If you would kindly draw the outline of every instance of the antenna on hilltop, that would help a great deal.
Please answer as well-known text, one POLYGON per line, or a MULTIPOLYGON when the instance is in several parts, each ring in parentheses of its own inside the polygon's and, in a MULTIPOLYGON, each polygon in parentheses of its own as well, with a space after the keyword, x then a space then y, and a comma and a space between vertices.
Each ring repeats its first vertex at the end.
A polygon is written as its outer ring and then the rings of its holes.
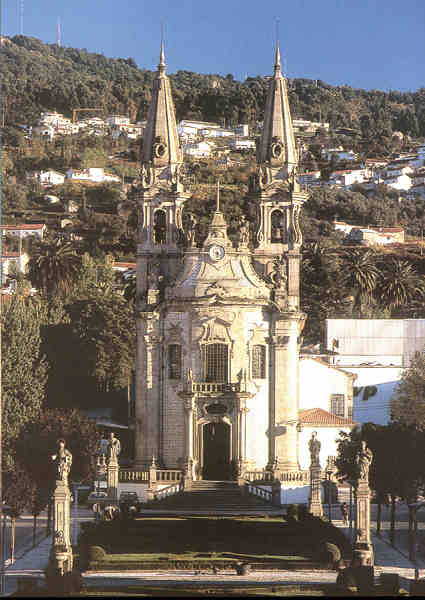
POLYGON ((57 25, 57 34, 56 43, 58 47, 61 47, 62 37, 61 23, 60 18, 58 18, 57 25))

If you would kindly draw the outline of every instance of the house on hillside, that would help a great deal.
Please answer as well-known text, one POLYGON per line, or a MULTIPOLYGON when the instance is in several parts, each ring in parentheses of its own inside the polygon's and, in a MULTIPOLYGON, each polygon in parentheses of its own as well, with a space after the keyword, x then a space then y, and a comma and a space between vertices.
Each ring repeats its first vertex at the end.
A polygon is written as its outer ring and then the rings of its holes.
POLYGON ((66 174, 66 179, 73 181, 88 181, 97 183, 112 182, 119 182, 121 181, 119 177, 115 175, 111 174, 105 172, 103 168, 92 167, 87 169, 81 170, 73 169, 69 169, 66 174))
POLYGON ((47 170, 45 171, 36 172, 29 175, 32 178, 36 178, 42 186, 61 185, 65 182, 65 175, 57 171, 53 170, 47 170))
POLYGON ((190 156, 194 158, 206 158, 211 156, 212 151, 215 146, 209 142, 204 141, 190 144, 186 144, 183 149, 185 155, 190 156))
POLYGON ((30 236, 37 236, 42 240, 44 235, 47 231, 47 226, 43 222, 38 224, 23 224, 5 225, 1 225, 1 228, 3 236, 8 235, 19 236, 17 237, 24 238, 30 236))
POLYGON ((6 285, 9 275, 15 268, 18 273, 25 273, 29 259, 29 255, 23 251, 22 253, 16 252, 10 252, 6 251, 2 253, 2 285, 6 285))
POLYGON ((298 181, 301 185, 305 185, 309 186, 317 184, 320 180, 321 175, 321 171, 320 170, 316 170, 314 171, 313 171, 302 173, 298 175, 298 181))

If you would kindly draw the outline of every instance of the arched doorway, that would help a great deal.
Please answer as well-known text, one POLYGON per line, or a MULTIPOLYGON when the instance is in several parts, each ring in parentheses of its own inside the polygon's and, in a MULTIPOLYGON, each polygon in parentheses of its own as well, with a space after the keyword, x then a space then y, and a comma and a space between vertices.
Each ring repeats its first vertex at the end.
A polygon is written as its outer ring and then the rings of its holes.
POLYGON ((202 429, 203 441, 203 468, 202 475, 204 480, 211 480, 218 481, 231 479, 231 467, 230 463, 231 453, 231 426, 223 421, 218 422, 210 422, 205 424, 202 429))

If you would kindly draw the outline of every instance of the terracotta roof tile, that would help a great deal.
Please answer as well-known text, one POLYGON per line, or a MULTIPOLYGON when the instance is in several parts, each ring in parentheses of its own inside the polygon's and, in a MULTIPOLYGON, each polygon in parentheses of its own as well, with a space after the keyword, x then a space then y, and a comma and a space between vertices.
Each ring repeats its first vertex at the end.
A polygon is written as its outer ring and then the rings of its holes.
POLYGON ((314 408, 310 409, 299 410, 300 422, 305 425, 324 426, 339 426, 352 427, 357 424, 351 419, 340 417, 320 408, 314 408))

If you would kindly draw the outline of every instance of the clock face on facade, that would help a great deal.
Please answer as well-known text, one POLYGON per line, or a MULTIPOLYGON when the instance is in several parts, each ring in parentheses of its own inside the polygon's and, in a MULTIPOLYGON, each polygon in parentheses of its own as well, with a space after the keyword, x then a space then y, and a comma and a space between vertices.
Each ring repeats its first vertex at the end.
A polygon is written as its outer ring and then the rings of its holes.
POLYGON ((212 245, 209 250, 209 255, 212 260, 217 261, 223 258, 225 254, 225 251, 223 247, 218 245, 212 245))

